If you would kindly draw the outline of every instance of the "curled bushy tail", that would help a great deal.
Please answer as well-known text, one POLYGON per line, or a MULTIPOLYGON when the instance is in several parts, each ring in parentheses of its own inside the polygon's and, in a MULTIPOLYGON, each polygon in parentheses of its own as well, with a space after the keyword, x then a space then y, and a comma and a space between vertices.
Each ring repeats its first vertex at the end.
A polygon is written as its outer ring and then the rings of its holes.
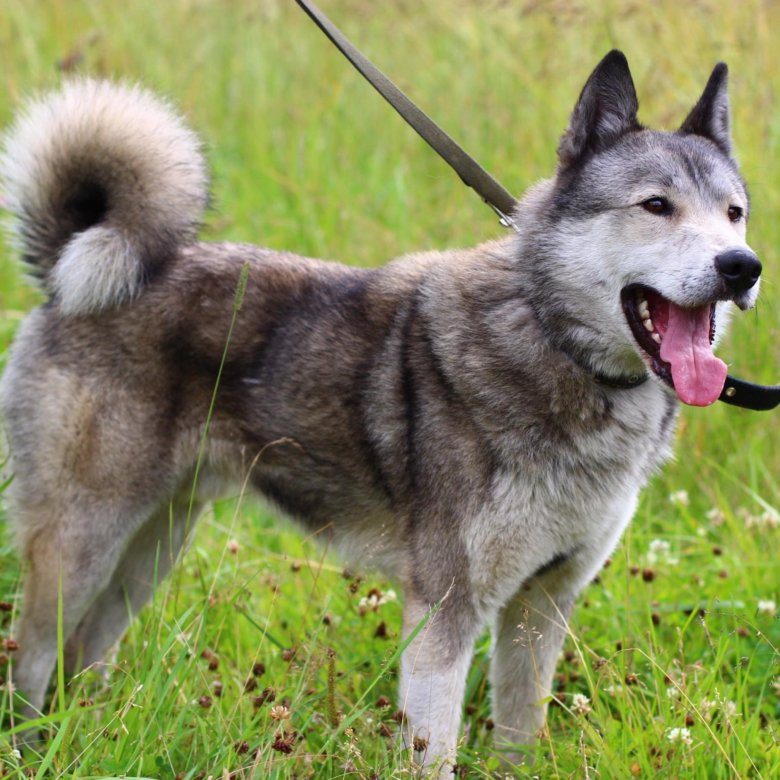
POLYGON ((4 138, 0 158, 0 190, 13 217, 12 229, 24 259, 49 295, 55 298, 64 312, 75 314, 93 313, 121 303, 139 293, 146 279, 164 264, 178 245, 194 240, 208 197, 208 180, 198 138, 169 105, 140 88, 90 80, 68 82, 62 90, 30 103, 4 138))

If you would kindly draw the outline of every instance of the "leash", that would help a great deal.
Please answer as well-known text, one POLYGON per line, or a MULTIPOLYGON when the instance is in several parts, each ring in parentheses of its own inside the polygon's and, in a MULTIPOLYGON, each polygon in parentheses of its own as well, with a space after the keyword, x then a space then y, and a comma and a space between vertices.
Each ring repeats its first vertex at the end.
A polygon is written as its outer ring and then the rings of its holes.
POLYGON ((295 0, 328 38, 360 73, 422 138, 453 168, 465 184, 475 190, 481 197, 498 215, 503 225, 512 226, 511 214, 517 202, 515 198, 485 170, 459 145, 413 102, 381 71, 362 54, 316 6, 307 0, 295 0))
MULTIPOLYGON (((365 79, 372 85, 393 108, 439 155, 458 175, 463 182, 472 189, 495 211, 504 227, 515 227, 511 215, 517 200, 440 127, 412 101, 380 70, 357 49, 316 5, 308 0, 296 0, 298 5, 365 79)), ((780 405, 780 386, 763 386, 736 379, 728 375, 719 399, 723 403, 757 411, 770 410, 780 405)))

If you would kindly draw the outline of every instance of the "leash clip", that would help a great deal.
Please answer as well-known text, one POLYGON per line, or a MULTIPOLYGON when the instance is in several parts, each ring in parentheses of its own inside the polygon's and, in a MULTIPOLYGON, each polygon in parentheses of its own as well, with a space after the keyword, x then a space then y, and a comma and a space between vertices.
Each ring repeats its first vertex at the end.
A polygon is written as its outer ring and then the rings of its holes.
POLYGON ((520 235, 520 231, 514 220, 508 215, 503 212, 499 207, 487 200, 483 201, 495 212, 499 219, 499 223, 502 227, 511 229, 520 235))

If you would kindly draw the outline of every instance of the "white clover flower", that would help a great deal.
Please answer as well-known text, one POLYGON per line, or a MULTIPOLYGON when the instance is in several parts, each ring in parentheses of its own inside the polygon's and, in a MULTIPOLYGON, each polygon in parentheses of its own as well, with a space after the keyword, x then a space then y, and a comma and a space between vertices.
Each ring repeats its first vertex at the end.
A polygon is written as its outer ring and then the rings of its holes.
POLYGON ((714 527, 718 527, 724 524, 726 519, 725 513, 721 509, 717 508, 712 508, 706 513, 706 517, 714 527))
POLYGON ((571 710, 578 715, 585 715, 592 711, 589 698, 583 694, 579 693, 575 693, 572 698, 571 710))
POLYGON ((369 611, 378 611, 379 607, 387 603, 393 602, 397 600, 397 596, 394 590, 390 589, 382 593, 378 588, 372 588, 367 595, 361 598, 358 603, 358 610, 362 615, 369 611))
POLYGON ((774 510, 766 510, 760 517, 762 525, 768 528, 776 528, 780 527, 780 513, 774 510))
POLYGON ((689 506, 689 496, 686 490, 677 490, 679 491, 672 492, 669 496, 670 502, 678 506, 686 507, 689 506))
POLYGON ((723 700, 721 703, 722 712, 723 712, 727 719, 733 719, 737 714, 737 706, 734 701, 727 700, 723 700))
POLYGON ((711 720, 714 712, 718 706, 717 700, 703 699, 700 704, 699 709, 701 715, 704 720, 708 722, 711 720))
POLYGON ((667 737, 668 741, 674 743, 678 742, 689 747, 692 743, 692 738, 689 729, 685 728, 672 728, 667 733, 667 737))
POLYGON ((759 600, 757 606, 758 612, 774 616, 777 611, 777 606, 775 600, 759 600))
POLYGON ((648 560, 652 555, 654 563, 658 557, 665 557, 671 550, 669 542, 661 539, 655 539, 650 542, 648 553, 648 560))
POLYGON ((743 521, 748 528, 753 528, 761 530, 766 529, 774 529, 780 527, 780 513, 773 509, 767 509, 759 515, 754 515, 744 508, 741 508, 737 514, 743 521))
POLYGON ((671 556, 671 546, 669 542, 661 539, 655 539, 650 542, 646 558, 648 564, 653 565, 660 563, 664 563, 670 565, 676 565, 680 562, 678 558, 671 556))
POLYGON ((270 709, 269 716, 274 720, 281 721, 289 719, 291 714, 289 708, 283 705, 275 705, 270 709))
POLYGON ((666 696, 672 699, 676 699, 680 697, 680 689, 676 686, 673 685, 666 688, 666 696))

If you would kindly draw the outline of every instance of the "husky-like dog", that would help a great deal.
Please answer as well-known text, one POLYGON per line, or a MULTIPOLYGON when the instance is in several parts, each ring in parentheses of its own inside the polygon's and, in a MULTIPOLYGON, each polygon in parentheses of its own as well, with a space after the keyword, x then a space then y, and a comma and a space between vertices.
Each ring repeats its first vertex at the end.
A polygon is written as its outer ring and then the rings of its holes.
POLYGON ((731 153, 725 64, 716 66, 700 99, 677 132, 655 132, 638 124, 636 94, 625 57, 615 50, 598 65, 582 91, 559 147, 557 172, 518 202, 510 236, 470 249, 409 255, 370 271, 240 244, 196 242, 196 232, 207 201, 207 178, 197 139, 168 106, 141 90, 84 80, 30 105, 7 136, 1 171, 22 254, 49 297, 20 328, 1 387, 15 478, 9 490, 13 522, 27 567, 14 683, 29 703, 28 714, 40 710, 56 657, 59 590, 69 672, 96 661, 115 643, 184 546, 199 447, 206 438, 194 508, 245 479, 283 512, 404 585, 404 632, 429 619, 403 655, 400 697, 407 731, 429 766, 451 772, 472 645, 487 623, 493 627, 492 687, 497 739, 519 753, 543 725, 545 704, 573 601, 609 555, 634 512, 640 488, 670 453, 678 402, 708 406, 720 396, 727 370, 711 349, 732 303, 744 310, 755 303, 761 264, 745 242, 749 198, 731 153), (204 432, 225 345, 227 350, 209 429, 204 432))

